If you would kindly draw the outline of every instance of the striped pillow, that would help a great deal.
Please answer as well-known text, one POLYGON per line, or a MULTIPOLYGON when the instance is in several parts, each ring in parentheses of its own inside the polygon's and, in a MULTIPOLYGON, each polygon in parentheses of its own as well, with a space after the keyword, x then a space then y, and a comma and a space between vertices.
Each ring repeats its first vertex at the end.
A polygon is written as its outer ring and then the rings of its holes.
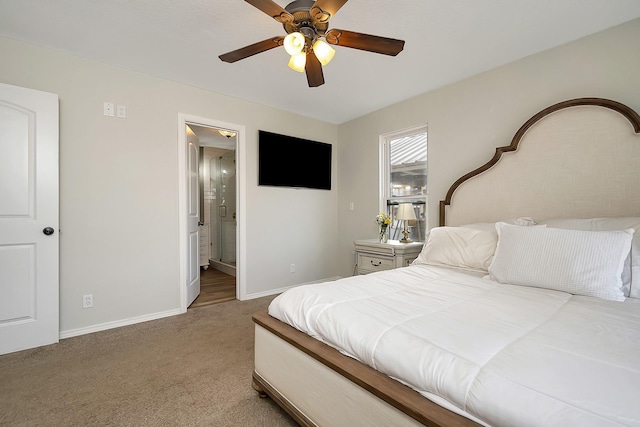
POLYGON ((497 222, 496 227, 499 237, 495 256, 489 268, 490 278, 501 283, 544 288, 580 295, 592 296, 609 300, 624 301, 621 276, 625 260, 629 254, 634 230, 630 229, 621 231, 591 231, 571 230, 540 227, 522 227, 497 222))

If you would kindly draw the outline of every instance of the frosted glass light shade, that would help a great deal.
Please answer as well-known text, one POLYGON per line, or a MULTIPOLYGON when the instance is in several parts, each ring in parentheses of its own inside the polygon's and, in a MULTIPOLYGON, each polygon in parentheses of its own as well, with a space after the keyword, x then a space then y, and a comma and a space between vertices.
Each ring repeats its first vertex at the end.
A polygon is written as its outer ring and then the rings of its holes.
POLYGON ((299 53, 291 56, 288 66, 292 69, 299 72, 303 72, 305 71, 306 59, 306 53, 302 52, 299 53))
POLYGON ((285 49, 289 55, 295 55, 301 53, 305 45, 305 38, 303 34, 298 32, 294 32, 287 35, 284 40, 283 44, 285 49))
POLYGON ((335 50, 327 43, 320 39, 318 39, 313 45, 313 50, 321 64, 325 66, 331 61, 335 54, 335 50))

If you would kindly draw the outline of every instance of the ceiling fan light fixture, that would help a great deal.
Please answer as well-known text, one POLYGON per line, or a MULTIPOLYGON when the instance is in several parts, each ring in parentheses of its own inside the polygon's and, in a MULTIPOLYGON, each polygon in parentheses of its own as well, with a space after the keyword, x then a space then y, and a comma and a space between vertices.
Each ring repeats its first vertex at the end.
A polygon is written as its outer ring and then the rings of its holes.
POLYGON ((277 36, 219 55, 221 61, 232 63, 281 46, 291 55, 289 67, 296 71, 306 73, 308 87, 317 87, 324 84, 323 67, 331 61, 335 53, 331 45, 335 45, 353 49, 392 56, 398 55, 404 48, 405 41, 401 40, 333 28, 329 30, 329 21, 348 0, 294 0, 285 7, 280 6, 275 0, 244 0, 281 24, 287 34, 281 36, 277 36))
POLYGON ((289 55, 295 55, 300 53, 304 49, 306 40, 304 35, 299 32, 294 32, 287 35, 284 40, 283 44, 285 49, 289 55))
POLYGON ((313 50, 316 56, 322 65, 325 66, 332 60, 335 54, 335 50, 327 43, 320 39, 317 39, 313 45, 313 50))
POLYGON ((305 72, 306 58, 306 54, 305 52, 301 52, 299 53, 291 56, 288 66, 292 69, 298 72, 305 72))

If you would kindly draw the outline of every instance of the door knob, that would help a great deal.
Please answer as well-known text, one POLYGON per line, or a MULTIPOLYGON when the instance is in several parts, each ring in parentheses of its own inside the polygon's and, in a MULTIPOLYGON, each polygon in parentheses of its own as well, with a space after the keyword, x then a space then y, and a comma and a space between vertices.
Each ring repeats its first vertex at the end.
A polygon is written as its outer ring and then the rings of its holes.
POLYGON ((51 227, 47 227, 43 229, 43 233, 46 235, 52 235, 54 233, 54 229, 51 227))

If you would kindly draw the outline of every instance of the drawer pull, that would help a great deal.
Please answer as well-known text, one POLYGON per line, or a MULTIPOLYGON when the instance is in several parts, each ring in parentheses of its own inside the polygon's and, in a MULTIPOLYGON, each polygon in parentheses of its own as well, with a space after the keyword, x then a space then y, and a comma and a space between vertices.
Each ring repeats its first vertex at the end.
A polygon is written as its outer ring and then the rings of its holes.
POLYGON ((372 266, 377 267, 381 265, 382 263, 382 261, 377 261, 379 262, 375 263, 374 262, 372 259, 370 262, 372 266))

